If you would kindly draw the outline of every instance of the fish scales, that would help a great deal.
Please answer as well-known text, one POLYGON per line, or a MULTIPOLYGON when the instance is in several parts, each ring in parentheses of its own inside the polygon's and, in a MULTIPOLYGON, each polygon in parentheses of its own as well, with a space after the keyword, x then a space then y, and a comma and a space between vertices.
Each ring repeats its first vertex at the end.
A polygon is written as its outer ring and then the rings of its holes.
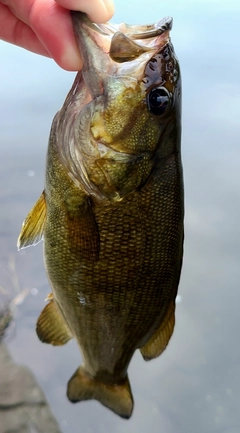
POLYGON ((69 381, 67 395, 72 402, 94 398, 124 418, 130 418, 133 408, 133 398, 127 374, 128 365, 136 349, 140 349, 145 361, 160 355, 167 345, 174 329, 175 300, 181 271, 183 250, 183 180, 180 147, 181 123, 181 85, 179 65, 169 38, 171 19, 167 18, 152 26, 98 25, 92 24, 84 14, 72 13, 76 36, 85 61, 83 71, 79 72, 62 108, 54 118, 49 141, 44 192, 24 222, 18 243, 19 248, 34 244, 44 237, 44 260, 52 292, 48 297, 49 302, 41 313, 37 323, 37 333, 41 341, 55 345, 64 344, 73 337, 77 340, 82 354, 83 362, 69 381))

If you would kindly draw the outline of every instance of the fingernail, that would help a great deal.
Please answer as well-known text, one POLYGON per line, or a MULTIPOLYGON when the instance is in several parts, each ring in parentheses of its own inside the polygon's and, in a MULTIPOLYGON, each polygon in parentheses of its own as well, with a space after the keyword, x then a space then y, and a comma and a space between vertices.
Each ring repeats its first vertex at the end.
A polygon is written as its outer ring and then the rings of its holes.
POLYGON ((107 11, 111 16, 111 18, 114 13, 115 9, 114 2, 111 0, 103 0, 103 2, 107 10, 107 11))
POLYGON ((83 64, 79 51, 75 48, 77 47, 69 46, 68 48, 61 57, 61 58, 58 62, 59 65, 64 69, 70 71, 78 71, 82 69, 83 64))

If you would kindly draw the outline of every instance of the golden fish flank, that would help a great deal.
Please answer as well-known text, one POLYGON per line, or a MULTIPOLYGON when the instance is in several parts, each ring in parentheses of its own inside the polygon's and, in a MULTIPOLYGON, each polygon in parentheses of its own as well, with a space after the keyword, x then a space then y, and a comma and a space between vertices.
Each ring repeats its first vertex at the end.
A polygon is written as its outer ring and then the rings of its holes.
POLYGON ((179 67, 169 36, 172 20, 168 17, 154 25, 134 26, 105 24, 97 25, 90 22, 85 15, 75 12, 72 15, 78 44, 85 61, 83 70, 78 73, 64 104, 53 120, 48 149, 45 186, 44 192, 25 220, 18 242, 19 248, 34 244, 44 236, 44 256, 47 273, 52 289, 48 302, 37 321, 37 333, 41 341, 55 345, 63 344, 73 337, 77 340, 82 354, 83 362, 69 381, 67 393, 69 399, 74 402, 90 399, 96 399, 122 417, 130 418, 133 407, 133 399, 127 373, 128 365, 135 351, 138 347, 146 361, 160 355, 167 345, 174 328, 175 299, 181 271, 183 248, 183 185, 180 146, 181 124, 181 87, 179 67))

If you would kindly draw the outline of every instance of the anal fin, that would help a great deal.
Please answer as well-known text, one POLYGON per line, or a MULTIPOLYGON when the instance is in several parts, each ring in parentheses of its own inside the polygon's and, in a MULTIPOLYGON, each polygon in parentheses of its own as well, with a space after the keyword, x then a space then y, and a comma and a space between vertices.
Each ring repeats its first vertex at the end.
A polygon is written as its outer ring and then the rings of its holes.
POLYGON ((17 246, 19 250, 26 247, 30 246, 35 245, 42 240, 46 215, 46 205, 44 191, 40 197, 31 210, 25 219, 23 223, 21 231, 18 239, 17 246))
POLYGON ((68 383, 67 395, 69 400, 74 403, 85 400, 94 399, 98 400, 102 404, 123 418, 127 419, 131 416, 133 408, 133 399, 129 381, 127 376, 120 384, 107 384, 93 378, 85 372, 84 367, 79 367, 70 379, 68 383))
MULTIPOLYGON (((36 331, 39 338, 42 342, 54 345, 55 346, 59 345, 63 345, 69 341, 73 336, 69 328, 58 307, 53 299, 45 306, 38 319, 36 327, 36 331)), ((47 299, 52 298, 49 294, 47 299)))
POLYGON ((169 307, 162 322, 160 326, 154 334, 146 344, 140 350, 145 361, 150 360, 157 357, 164 351, 168 344, 173 332, 175 323, 175 302, 172 302, 169 307))

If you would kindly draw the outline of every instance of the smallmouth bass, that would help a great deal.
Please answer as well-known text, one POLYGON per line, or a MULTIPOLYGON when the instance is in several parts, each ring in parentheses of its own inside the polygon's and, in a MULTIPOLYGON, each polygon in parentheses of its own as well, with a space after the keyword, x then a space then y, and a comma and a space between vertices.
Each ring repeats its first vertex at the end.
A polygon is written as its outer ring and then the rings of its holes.
POLYGON ((175 320, 175 304, 182 264, 183 246, 183 181, 180 146, 181 132, 181 82, 179 64, 169 37, 173 19, 165 18, 153 25, 137 26, 105 24, 95 25, 82 13, 72 12, 75 33, 84 61, 83 70, 79 72, 61 109, 54 118, 51 130, 47 156, 45 186, 43 193, 25 220, 18 241, 18 248, 30 246, 44 239, 44 255, 45 265, 52 292, 38 320, 36 330, 41 341, 59 346, 74 338, 78 341, 84 362, 69 380, 67 394, 70 401, 75 402, 94 398, 122 417, 130 418, 133 408, 133 398, 127 372, 128 366, 136 349, 140 349, 144 359, 149 360, 159 356, 166 347, 173 332, 175 320))

